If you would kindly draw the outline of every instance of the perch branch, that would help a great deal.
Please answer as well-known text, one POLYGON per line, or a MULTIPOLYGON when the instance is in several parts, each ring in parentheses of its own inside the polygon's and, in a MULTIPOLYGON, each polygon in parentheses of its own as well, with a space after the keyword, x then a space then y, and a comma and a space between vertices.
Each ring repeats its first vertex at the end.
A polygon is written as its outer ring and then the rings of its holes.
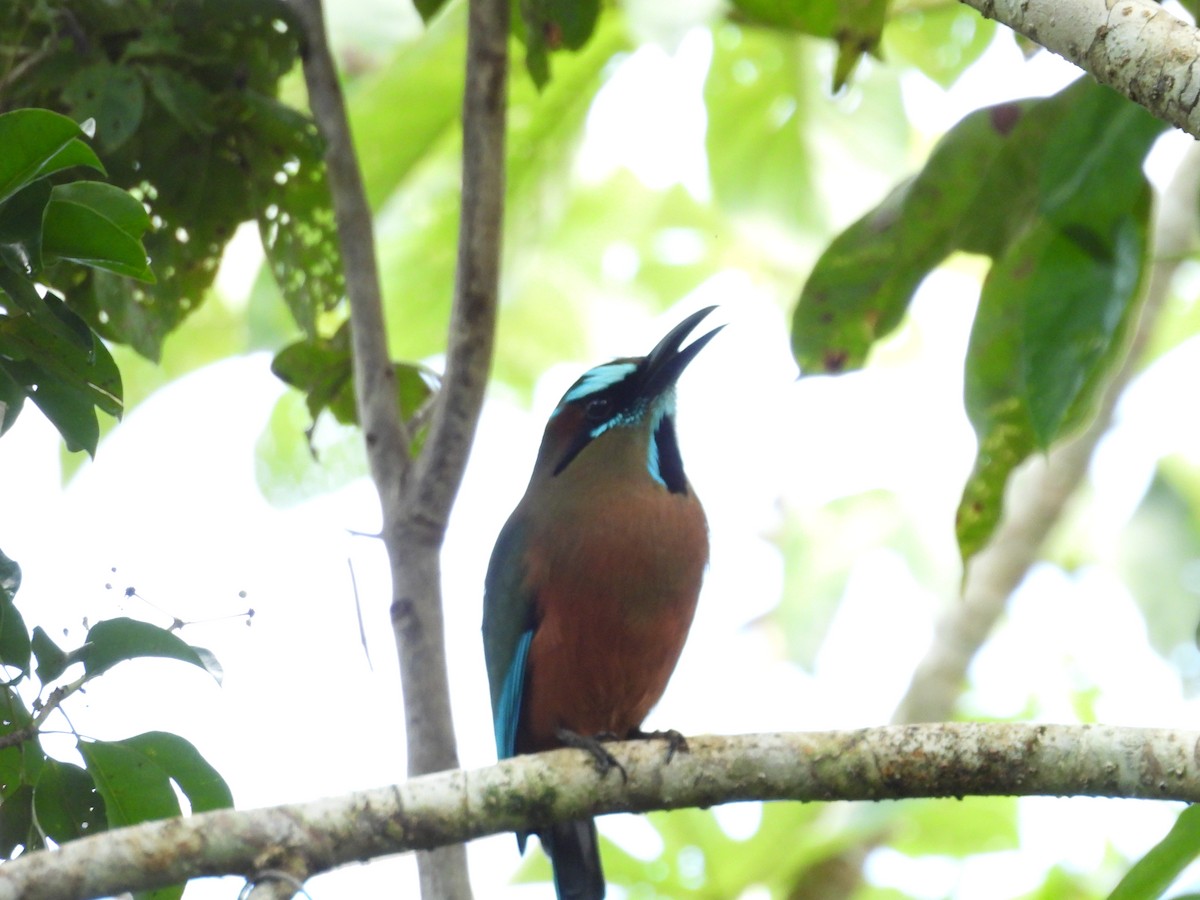
POLYGON ((134 826, 80 839, 56 849, 27 854, 0 867, 0 900, 79 900, 165 886, 195 877, 248 873, 278 868, 291 872, 300 858, 309 874, 388 854, 446 846, 490 834, 598 814, 713 805, 744 800, 853 801, 977 795, 1098 796, 1200 802, 1200 732, 1098 726, 1069 726, 987 723, 954 723, 887 727, 838 732, 689 737, 689 751, 665 763, 661 741, 636 741, 609 746, 629 777, 597 776, 590 755, 574 749, 514 758, 484 769, 436 773, 404 783, 313 802, 247 811, 224 810, 134 826))

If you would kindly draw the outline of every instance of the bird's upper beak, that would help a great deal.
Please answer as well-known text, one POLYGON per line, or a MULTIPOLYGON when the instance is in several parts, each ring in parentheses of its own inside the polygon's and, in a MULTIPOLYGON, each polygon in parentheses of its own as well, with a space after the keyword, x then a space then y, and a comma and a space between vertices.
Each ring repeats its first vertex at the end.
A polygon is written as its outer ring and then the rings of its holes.
POLYGON ((698 338, 685 348, 680 349, 680 345, 699 323, 717 307, 709 306, 690 315, 669 332, 642 361, 641 366, 644 379, 641 395, 645 397, 656 397, 674 384, 684 370, 703 348, 725 325, 719 326, 698 338))

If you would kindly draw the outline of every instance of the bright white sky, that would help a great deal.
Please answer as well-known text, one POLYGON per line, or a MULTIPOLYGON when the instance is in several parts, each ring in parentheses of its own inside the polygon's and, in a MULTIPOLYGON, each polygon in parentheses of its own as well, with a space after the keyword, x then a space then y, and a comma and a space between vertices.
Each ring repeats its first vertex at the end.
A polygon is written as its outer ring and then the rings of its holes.
MULTIPOLYGON (((114 739, 155 728, 190 738, 230 781, 239 808, 302 800, 398 781, 404 776, 399 687, 387 611, 389 593, 382 549, 348 533, 377 527, 377 503, 366 481, 286 511, 268 506, 256 489, 254 447, 282 387, 269 372, 269 355, 257 354, 216 364, 173 384, 133 411, 65 490, 60 489, 57 434, 31 407, 0 444, 0 545, 25 571, 18 606, 68 646, 83 636, 82 623, 127 612, 169 624, 139 600, 120 597, 127 585, 179 618, 205 619, 254 607, 253 627, 228 619, 189 627, 185 639, 212 648, 226 668, 224 687, 179 663, 138 662, 121 666, 69 706, 72 724, 83 734, 114 739), (360 642, 347 561, 356 573, 374 668, 369 670, 360 642)), ((961 405, 961 363, 976 285, 961 272, 939 272, 922 288, 910 325, 883 354, 906 365, 838 378, 795 382, 782 299, 768 294, 750 274, 732 269, 713 279, 659 320, 622 307, 617 320, 598 316, 591 357, 564 361, 539 383, 532 412, 495 399, 488 404, 445 552, 447 624, 455 712, 464 766, 482 766, 495 760, 479 635, 483 572, 498 528, 522 492, 546 416, 578 372, 604 358, 643 353, 687 311, 716 302, 727 327, 680 383, 680 445, 712 525, 712 562, 695 628, 669 692, 649 723, 692 733, 858 727, 886 721, 930 639, 932 613, 954 593, 952 580, 936 595, 915 580, 902 559, 889 551, 870 552, 860 563, 812 678, 779 661, 769 636, 745 625, 774 606, 781 590, 783 564, 765 535, 779 523, 780 509, 812 510, 832 499, 882 487, 925 519, 944 522, 947 554, 953 554, 951 517, 974 450, 961 405)), ((1183 699, 1178 676, 1150 650, 1134 604, 1110 574, 1086 569, 1073 576, 1042 566, 1015 599, 1010 621, 975 664, 974 706, 993 715, 1017 714, 1033 692, 1044 696, 1046 720, 1074 719, 1065 699, 1081 684, 1101 685, 1100 718, 1110 723, 1172 725, 1194 724, 1196 705, 1183 699)), ((705 192, 700 90, 711 49, 698 31, 669 53, 651 47, 629 56, 598 100, 579 166, 584 179, 624 164, 655 188, 679 181, 705 192)), ((1007 898, 1034 887, 1050 864, 1095 869, 1111 840, 1123 853, 1140 854, 1169 825, 1171 810, 1127 803, 1024 801, 1025 865, 1002 853, 970 861, 913 860, 885 851, 872 857, 871 877, 924 897, 1007 898)), ((1130 512, 1158 455, 1168 450, 1200 451, 1197 425, 1174 416, 1176 385, 1196 382, 1194 354, 1176 353, 1170 374, 1146 378, 1135 419, 1106 444, 1095 531, 1112 535, 1130 512)), ((915 76, 904 88, 913 120, 933 137, 970 109, 1000 99, 1056 90, 1074 71, 1049 58, 1026 66, 1003 41, 948 94, 915 76)), ((404 857, 315 878, 309 888, 316 898, 394 896, 413 868, 404 857)), ((473 844, 471 860, 479 897, 548 897, 545 885, 500 889, 519 862, 511 835, 473 844)), ((654 852, 654 832, 636 816, 605 818, 604 831, 642 854, 654 852)), ((235 898, 239 881, 195 883, 188 898, 235 898)), ((757 813, 752 805, 721 813, 731 832, 751 831, 757 813)), ((46 745, 70 759, 73 741, 66 736, 46 745)), ((847 219, 878 199, 868 195, 847 206, 847 219)))

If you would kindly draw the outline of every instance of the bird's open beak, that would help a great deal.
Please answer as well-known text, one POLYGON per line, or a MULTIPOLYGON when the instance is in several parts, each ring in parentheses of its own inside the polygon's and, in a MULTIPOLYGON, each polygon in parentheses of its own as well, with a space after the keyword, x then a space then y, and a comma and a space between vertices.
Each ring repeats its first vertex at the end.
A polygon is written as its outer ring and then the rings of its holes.
POLYGON ((665 336, 644 359, 642 365, 644 381, 641 393, 646 397, 657 396, 675 384, 682 372, 707 344, 725 325, 719 326, 695 340, 684 349, 680 349, 680 345, 699 323, 717 307, 709 306, 694 313, 682 321, 665 336))

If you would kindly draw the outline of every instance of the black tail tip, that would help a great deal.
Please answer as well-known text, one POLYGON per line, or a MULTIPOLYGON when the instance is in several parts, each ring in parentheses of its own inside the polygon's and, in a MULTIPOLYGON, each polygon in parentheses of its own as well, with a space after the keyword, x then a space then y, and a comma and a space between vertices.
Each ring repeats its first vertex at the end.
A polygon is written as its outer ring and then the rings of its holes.
POLYGON ((596 827, 593 820, 588 819, 558 824, 539 833, 542 845, 552 864, 557 900, 601 900, 605 895, 605 884, 601 865, 596 827))

